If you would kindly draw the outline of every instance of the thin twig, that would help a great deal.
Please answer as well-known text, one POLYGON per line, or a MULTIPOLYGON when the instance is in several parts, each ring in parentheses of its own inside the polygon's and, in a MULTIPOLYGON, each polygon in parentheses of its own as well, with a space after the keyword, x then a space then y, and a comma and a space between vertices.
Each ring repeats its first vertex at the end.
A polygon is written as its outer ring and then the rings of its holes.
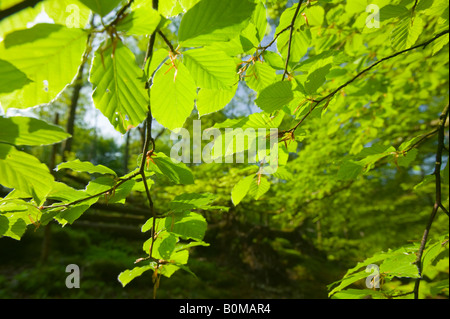
POLYGON ((408 147, 408 148, 404 150, 404 152, 408 152, 421 143, 425 140, 433 136, 437 133, 438 133, 439 129, 438 128, 434 130, 425 134, 418 140, 413 144, 408 147))
POLYGON ((293 35, 295 23, 297 17, 301 7, 303 0, 300 0, 297 7, 293 17, 290 26, 289 24, 290 32, 288 44, 288 49, 285 66, 284 71, 282 78, 283 81, 288 73, 288 66, 290 58, 291 52, 291 48, 293 35))
POLYGON ((418 268, 420 277, 416 279, 414 290, 414 298, 418 300, 420 282, 422 278, 422 258, 430 230, 436 215, 439 209, 443 207, 441 196, 441 176, 442 154, 443 148, 445 141, 445 123, 449 113, 449 105, 448 102, 440 116, 438 131, 438 143, 435 160, 435 168, 434 172, 435 178, 435 200, 432 211, 430 216, 421 241, 420 247, 418 251, 417 256, 415 263, 418 268))
POLYGON ((160 31, 158 31, 158 34, 162 37, 164 41, 167 45, 169 48, 171 52, 175 54, 176 51, 171 43, 164 34, 160 31))
POLYGON ((125 16, 125 13, 126 11, 131 5, 134 1, 135 0, 131 0, 121 8, 116 15, 115 19, 110 23, 108 25, 106 28, 107 29, 108 27, 117 25, 125 16))
MULTIPOLYGON (((151 79, 147 78, 146 81, 146 88, 148 91, 149 103, 147 116, 145 124, 146 128, 146 136, 142 153, 142 157, 139 170, 139 173, 142 177, 146 195, 149 202, 150 213, 153 218, 152 231, 152 239, 149 252, 149 257, 152 258, 153 246, 155 241, 156 221, 156 216, 154 208, 154 204, 152 198, 148 185, 146 178, 145 171, 145 167, 147 159, 147 154, 150 153, 149 156, 154 152, 155 148, 155 142, 152 136, 152 114, 150 102, 150 93, 151 79), (153 146, 149 152, 150 142, 153 146)), ((145 76, 149 76, 145 69, 145 64, 150 65, 152 60, 155 40, 156 34, 155 30, 150 37, 144 62, 143 68, 145 76)), ((152 3, 153 9, 158 10, 158 0, 153 0, 152 3)))
POLYGON ((20 2, 4 10, 0 11, 0 21, 27 8, 31 7, 35 7, 38 3, 42 1, 43 0, 26 0, 21 2, 20 2))
POLYGON ((116 189, 118 187, 124 183, 134 178, 139 175, 139 172, 135 172, 126 178, 121 179, 119 182, 112 187, 106 190, 96 194, 80 199, 70 202, 71 203, 53 205, 40 207, 39 209, 47 209, 62 208, 66 208, 89 200, 110 193, 116 189))
POLYGON ((414 46, 407 49, 402 50, 391 55, 383 58, 361 71, 359 73, 349 80, 335 89, 331 92, 325 96, 317 100, 314 100, 314 104, 311 108, 309 112, 292 128, 286 131, 291 132, 295 131, 306 118, 307 116, 311 114, 314 109, 324 101, 327 100, 329 101, 338 92, 347 86, 352 83, 361 76, 369 71, 381 63, 402 54, 413 50, 421 47, 425 47, 429 44, 441 37, 449 33, 449 30, 444 30, 446 31, 441 32, 434 37, 424 42, 414 46))

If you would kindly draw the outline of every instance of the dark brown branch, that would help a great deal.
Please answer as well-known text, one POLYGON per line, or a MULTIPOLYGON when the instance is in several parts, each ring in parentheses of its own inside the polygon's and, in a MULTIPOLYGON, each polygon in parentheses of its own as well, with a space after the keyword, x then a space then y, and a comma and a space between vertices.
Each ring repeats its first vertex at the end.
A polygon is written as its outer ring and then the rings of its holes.
POLYGON ((306 117, 310 115, 314 109, 324 101, 327 100, 327 104, 335 94, 356 80, 361 76, 383 62, 398 56, 402 54, 413 50, 421 47, 425 47, 429 44, 441 37, 449 33, 449 30, 445 30, 434 37, 424 42, 404 50, 402 50, 391 55, 383 58, 361 71, 359 73, 349 80, 335 89, 331 92, 318 100, 314 100, 314 104, 311 108, 309 112, 292 128, 287 131, 290 132, 294 132, 301 124, 306 118, 306 117))
MULTIPOLYGON (((149 202, 150 212, 153 218, 152 233, 152 240, 149 252, 149 257, 152 258, 152 252, 155 239, 156 223, 156 216, 154 208, 154 205, 145 175, 145 170, 146 162, 148 161, 147 156, 151 156, 155 149, 155 143, 152 137, 152 114, 150 102, 150 96, 151 92, 150 90, 151 82, 150 84, 151 79, 146 78, 146 88, 148 91, 149 100, 148 111, 145 125, 146 129, 146 135, 142 155, 142 157, 139 169, 139 173, 142 177, 146 195, 149 202), (149 152, 150 142, 153 146, 149 152)), ((149 76, 144 68, 146 64, 150 65, 153 56, 153 52, 156 34, 156 31, 152 33, 150 38, 143 67, 144 75, 149 76)), ((152 5, 153 9, 158 10, 158 0, 153 0, 152 5)))
POLYGON ((116 25, 126 16, 125 13, 126 11, 131 5, 134 1, 135 0, 131 0, 121 8, 116 15, 115 19, 106 27, 106 29, 111 26, 115 26, 116 25))
POLYGON ((31 7, 35 7, 38 3, 42 1, 43 0, 25 0, 2 11, 0 11, 0 21, 27 8, 31 7))
POLYGON ((435 160, 435 168, 434 172, 435 178, 435 202, 433 206, 432 211, 430 216, 422 238, 420 246, 415 263, 418 268, 420 277, 416 280, 414 290, 414 298, 418 300, 420 283, 422 276, 422 258, 424 250, 426 246, 427 239, 434 220, 439 209, 443 207, 441 195, 441 176, 442 154, 444 146, 445 140, 445 123, 447 118, 449 114, 449 104, 447 104, 444 109, 440 116, 438 131, 438 143, 435 160))
POLYGON ((290 58, 291 52, 292 39, 293 35, 295 22, 301 7, 303 0, 300 0, 298 4, 297 8, 295 12, 290 25, 289 24, 290 33, 288 43, 288 49, 285 66, 284 71, 282 78, 283 81, 288 73, 288 66, 290 58))
POLYGON ((408 152, 418 145, 422 143, 425 140, 433 136, 437 133, 438 133, 439 129, 436 129, 432 131, 425 134, 418 140, 413 144, 408 147, 408 148, 404 150, 404 152, 408 152))
POLYGON ((170 52, 175 54, 176 51, 171 43, 164 34, 160 31, 158 31, 158 33, 163 39, 165 43, 166 43, 170 50, 170 52))

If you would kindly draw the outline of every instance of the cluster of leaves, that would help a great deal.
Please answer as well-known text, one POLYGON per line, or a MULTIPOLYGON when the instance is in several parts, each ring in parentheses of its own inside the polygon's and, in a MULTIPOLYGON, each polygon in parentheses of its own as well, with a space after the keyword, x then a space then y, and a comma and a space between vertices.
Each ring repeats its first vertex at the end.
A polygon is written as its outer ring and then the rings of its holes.
MULTIPOLYGON (((282 12, 274 32, 268 35, 268 8, 274 1, 246 0, 159 0, 137 0, 131 1, 45 0, 35 8, 28 8, 0 22, 2 41, 0 45, 0 102, 3 109, 17 108, 24 109, 53 102, 78 74, 81 64, 90 63, 89 80, 93 89, 92 97, 95 107, 103 113, 117 131, 124 133, 144 123, 151 128, 152 119, 171 131, 182 127, 195 108, 200 117, 222 110, 235 96, 239 86, 255 92, 255 103, 263 112, 214 124, 216 128, 261 129, 278 128, 278 150, 277 169, 274 174, 264 176, 262 168, 269 161, 262 156, 257 163, 241 170, 242 179, 231 190, 232 203, 236 206, 246 198, 260 199, 279 181, 291 182, 301 190, 320 189, 319 199, 374 171, 377 166, 392 163, 397 169, 410 167, 419 157, 418 144, 438 131, 417 133, 411 127, 433 121, 448 97, 448 3, 442 0, 426 1, 370 1, 380 7, 381 28, 368 28, 366 8, 369 0, 329 1, 300 1, 282 12), (133 53, 130 39, 148 42, 146 36, 150 36, 146 57, 139 68, 141 57, 133 53), (42 8, 55 23, 40 23, 25 29, 42 8), (415 108, 397 107, 403 105, 425 105, 427 110, 419 120, 415 108), (100 26, 95 27, 95 19, 88 20, 92 10, 101 20, 100 26), (162 38, 162 46, 154 46, 155 36, 162 38), (309 176, 309 180, 294 181, 296 176, 309 176)), ((83 191, 56 181, 49 169, 36 158, 18 149, 22 145, 38 146, 58 143, 70 137, 63 130, 41 121, 22 117, 1 117, 0 150, 0 183, 13 190, 0 201, 0 235, 20 239, 29 224, 44 225, 54 219, 63 225, 72 223, 103 196, 111 203, 124 203, 131 191, 146 193, 153 216, 142 227, 142 232, 153 231, 143 248, 147 256, 137 260, 149 264, 122 272, 118 279, 125 285, 146 270, 153 270, 156 287, 160 275, 171 276, 176 269, 187 269, 188 248, 203 244, 207 221, 194 209, 215 209, 212 194, 186 193, 173 199, 167 212, 154 213, 149 187, 155 177, 164 176, 174 184, 194 184, 193 174, 185 164, 172 162, 169 157, 146 144, 134 171, 121 177, 107 167, 77 160, 61 163, 57 168, 89 173, 95 176, 83 191)), ((384 260, 381 273, 416 278, 421 275, 411 263, 417 247, 405 247, 370 259, 369 263, 384 260)), ((340 293, 362 275, 358 270, 367 264, 357 264, 330 294, 340 293)), ((246 151, 252 143, 241 145, 222 145, 227 156, 246 151)), ((11 7, 19 1, 12 0, 0 2, 0 10, 11 7)), ((448 176, 448 162, 443 172, 442 176, 448 176)), ((294 218, 289 213, 278 218, 294 218)), ((429 183, 433 177, 427 177, 422 183, 429 183)))

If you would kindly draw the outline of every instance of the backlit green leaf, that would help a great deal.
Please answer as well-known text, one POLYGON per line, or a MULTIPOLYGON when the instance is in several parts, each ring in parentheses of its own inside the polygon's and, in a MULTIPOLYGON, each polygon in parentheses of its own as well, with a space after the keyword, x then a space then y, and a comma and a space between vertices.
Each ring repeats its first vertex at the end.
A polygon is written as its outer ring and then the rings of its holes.
POLYGON ((102 17, 107 15, 109 13, 115 8, 123 1, 121 0, 78 0, 87 6, 89 8, 96 13, 100 14, 102 17))
POLYGON ((165 64, 156 72, 151 89, 151 96, 152 114, 156 121, 168 129, 173 130, 183 127, 185 121, 192 111, 194 107, 194 101, 197 95, 196 84, 189 71, 180 60, 173 61, 177 67, 173 67, 171 63, 165 64))
POLYGON ((234 85, 231 89, 207 89, 203 88, 199 90, 196 105, 200 116, 208 114, 213 113, 220 110, 226 106, 232 99, 235 96, 238 85, 234 85))
POLYGON ((19 151, 13 146, 0 143, 0 183, 4 186, 11 188, 16 189, 25 193, 36 200, 39 205, 41 201, 50 192, 54 179, 46 165, 41 163, 37 158, 24 152, 19 151))
POLYGON ((32 81, 27 77, 27 75, 10 63, 8 61, 0 60, 0 94, 4 93, 8 93, 21 88, 32 81))
POLYGON ((21 88, 7 94, 0 94, 0 101, 5 110, 12 107, 23 109, 50 102, 74 79, 82 60, 86 45, 87 33, 79 29, 66 27, 54 24, 38 24, 31 28, 14 32, 7 35, 4 42, 0 46, 0 56, 20 70, 32 81, 21 88))
POLYGON ((131 270, 126 270, 120 273, 118 277, 118 280, 122 285, 124 287, 134 279, 140 276, 145 272, 149 270, 154 269, 154 266, 150 264, 150 265, 143 266, 139 267, 136 267, 131 270))
POLYGON ((118 132, 124 133, 131 127, 136 127, 145 119, 148 107, 148 95, 146 91, 144 82, 140 80, 144 72, 136 65, 133 53, 119 41, 116 46, 113 54, 113 46, 104 51, 98 50, 95 54, 90 74, 90 81, 93 85, 93 98, 95 106, 105 115, 118 132))
POLYGON ((236 184, 234 186, 231 193, 232 203, 236 206, 240 203, 247 194, 249 191, 252 183, 255 177, 253 174, 242 179, 236 184))
POLYGON ((190 9, 183 17, 181 21, 178 34, 181 45, 187 47, 202 46, 217 41, 227 41, 234 38, 245 26, 245 24, 251 16, 255 7, 254 3, 247 0, 230 0, 226 1, 218 0, 202 0, 190 9))
POLYGON ((71 136, 64 131, 64 130, 57 126, 49 124, 48 123, 34 118, 24 117, 15 117, 5 118, 0 116, 0 142, 8 143, 16 145, 28 145, 35 146, 52 144, 60 142, 71 136))
POLYGON ((281 81, 270 85, 265 88, 259 93, 258 98, 254 101, 260 108, 266 112, 272 112, 280 109, 291 101, 292 101, 294 97, 292 89, 292 83, 289 81, 281 81))
POLYGON ((417 16, 412 19, 408 17, 402 20, 398 25, 392 32, 391 37, 392 46, 397 50, 402 50, 410 47, 414 45, 422 32, 424 26, 424 22, 420 16, 417 16))
POLYGON ((62 169, 66 168, 79 172, 87 172, 91 174, 95 173, 104 174, 110 174, 116 176, 117 176, 115 172, 109 168, 105 166, 101 165, 95 165, 90 162, 83 162, 78 159, 76 159, 76 160, 59 164, 56 169, 58 171, 62 169))
POLYGON ((129 34, 136 35, 145 35, 152 34, 158 26, 161 20, 161 18, 158 12, 150 7, 145 6, 141 5, 132 6, 132 12, 128 15, 116 26, 119 31, 125 31, 129 34))
POLYGON ((236 66, 234 60, 223 52, 210 48, 201 48, 187 51, 183 53, 185 65, 194 79, 198 87, 209 89, 229 89, 237 83, 236 66))
POLYGON ((148 170, 156 172, 158 174, 163 175, 169 178, 173 183, 178 184, 193 184, 194 182, 192 173, 186 165, 182 162, 174 163, 170 157, 168 157, 162 153, 155 153, 156 157, 152 157, 153 161, 148 161, 148 170))

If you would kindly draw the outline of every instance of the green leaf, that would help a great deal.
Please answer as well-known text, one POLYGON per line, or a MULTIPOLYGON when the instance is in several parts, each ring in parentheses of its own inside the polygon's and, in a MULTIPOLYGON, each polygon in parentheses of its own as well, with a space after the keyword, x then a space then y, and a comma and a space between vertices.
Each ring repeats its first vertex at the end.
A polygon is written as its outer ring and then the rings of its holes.
POLYGON ((2 215, 0 215, 0 237, 1 237, 8 231, 9 227, 9 220, 6 216, 2 215))
POLYGON ((198 49, 195 49, 183 52, 184 62, 185 65, 194 79, 198 87, 209 89, 229 89, 237 83, 236 65, 233 59, 223 52, 212 48, 202 48, 198 49))
POLYGON ((163 175, 169 178, 173 183, 178 184, 194 184, 194 179, 192 173, 188 167, 182 162, 177 163, 173 162, 171 158, 162 153, 155 153, 156 157, 152 157, 154 163, 150 160, 148 170, 156 172, 158 174, 163 175))
POLYGON ((345 6, 345 11, 349 13, 358 14, 359 14, 366 11, 365 10, 367 2, 366 0, 347 0, 345 6))
POLYGON ((145 73, 146 77, 150 80, 154 73, 168 57, 169 56, 169 52, 168 51, 163 49, 159 49, 153 53, 152 59, 148 59, 145 66, 145 73))
POLYGON ((396 5, 388 4, 380 9, 379 13, 381 21, 385 21, 393 18, 397 18, 406 16, 410 11, 405 7, 401 5, 396 5))
POLYGON ((397 254, 383 261, 383 262, 380 266, 380 272, 388 276, 402 277, 413 278, 420 278, 419 272, 417 267, 414 263, 416 259, 416 255, 413 253, 404 253, 402 254, 397 254))
POLYGON ((234 186, 231 193, 232 203, 236 206, 240 203, 247 194, 249 191, 252 183, 255 177, 253 174, 242 179, 236 184, 234 186))
POLYGON ((194 107, 194 101, 197 95, 197 86, 189 71, 180 60, 175 60, 176 67, 172 67, 171 63, 165 64, 156 72, 151 89, 151 96, 152 114, 158 123, 171 130, 174 130, 182 127, 186 120, 190 115, 194 107))
POLYGON ((435 176, 433 173, 432 175, 428 175, 424 177, 424 178, 421 182, 414 186, 413 190, 416 191, 421 190, 419 189, 433 182, 435 182, 435 176))
POLYGON ((5 118, 0 116, 0 142, 13 144, 16 145, 25 145, 36 146, 47 145, 57 143, 62 141, 71 136, 64 131, 64 130, 57 126, 52 125, 38 119, 26 117, 15 117, 5 118))
POLYGON ((227 41, 232 39, 237 36, 240 31, 245 27, 246 23, 250 18, 255 8, 255 4, 247 0, 230 0, 226 1, 218 0, 202 0, 190 9, 183 17, 180 24, 178 36, 181 45, 187 47, 203 46, 218 41, 227 41))
POLYGON ((267 17, 267 13, 263 3, 262 2, 258 2, 252 17, 252 21, 255 26, 257 31, 256 35, 259 42, 261 42, 266 34, 268 24, 267 17))
MULTIPOLYGON (((310 29, 305 29, 300 31, 294 31, 292 36, 290 56, 290 63, 296 63, 300 61, 304 57, 308 50, 308 48, 311 42, 311 33, 310 29)), ((278 37, 277 42, 277 46, 278 50, 284 59, 287 59, 287 55, 289 47, 288 42, 289 44, 289 32, 284 32, 278 37)))
POLYGON ((369 274, 364 270, 357 272, 350 275, 345 275, 343 279, 340 281, 339 285, 329 292, 329 296, 331 296, 349 286, 352 284, 368 277, 369 274))
POLYGON ((392 32, 391 37, 391 42, 394 49, 399 50, 403 50, 409 48, 415 44, 418 38, 422 32, 425 24, 421 17, 415 15, 414 20, 408 17, 402 20, 398 25, 392 32))
POLYGON ((386 299, 382 292, 374 290, 364 289, 348 289, 335 293, 332 297, 332 299, 364 299, 368 297, 372 297, 374 299, 386 299))
POLYGON ((27 84, 33 82, 27 76, 27 75, 10 63, 6 61, 0 59, 0 94, 7 93, 20 89, 27 84))
POLYGON ((203 88, 199 90, 196 105, 198 111, 200 116, 201 116, 216 112, 220 110, 226 106, 233 98, 235 96, 238 85, 234 85, 231 89, 207 89, 203 88))
POLYGON ((48 198, 53 200, 56 201, 60 201, 65 203, 72 202, 78 200, 82 198, 88 197, 88 194, 83 190, 78 190, 71 187, 66 184, 59 182, 54 182, 53 185, 52 190, 48 193, 48 198))
POLYGON ((356 179, 359 174, 363 171, 364 166, 359 163, 352 160, 345 160, 341 165, 339 170, 337 174, 337 178, 340 180, 347 180, 356 179))
POLYGON ((32 224, 32 219, 34 223, 38 223, 42 215, 40 210, 34 205, 23 200, 10 198, 9 193, 7 197, 4 201, 0 201, 0 218, 0 238, 2 235, 19 241, 25 232, 28 225, 32 224))
POLYGON ((397 159, 397 164, 402 167, 408 168, 413 161, 415 160, 418 153, 418 149, 417 148, 413 148, 404 155, 402 154, 401 153, 397 159))
POLYGON ((262 63, 257 61, 249 66, 246 72, 246 83, 249 87, 257 92, 261 92, 260 91, 276 81, 276 71, 267 63, 262 63))
POLYGON ((285 65, 282 58, 278 53, 270 51, 265 51, 263 54, 264 60, 266 63, 270 65, 273 69, 278 70, 284 70, 285 66, 285 65))
POLYGON ((169 206, 172 211, 176 212, 180 212, 188 210, 197 209, 204 209, 210 207, 210 205, 215 199, 215 195, 208 193, 201 194, 195 193, 187 193, 176 196, 171 202, 169 206))
POLYGON ((95 106, 104 114, 115 128, 115 129, 124 134, 131 126, 136 127, 145 119, 148 105, 148 95, 146 91, 144 82, 140 80, 143 74, 142 70, 136 65, 135 58, 132 52, 119 41, 113 54, 113 46, 103 52, 99 49, 95 54, 90 74, 90 81, 93 86, 93 98, 95 106))
POLYGON ((52 188, 54 180, 46 165, 41 163, 37 158, 24 152, 18 151, 15 147, 0 143, 0 183, 7 187, 19 190, 34 198, 39 205, 52 188))
POLYGON ((432 55, 434 55, 438 53, 443 47, 449 43, 449 34, 447 34, 434 41, 430 44, 432 48, 432 55))
POLYGON ((76 159, 76 160, 59 164, 56 169, 56 171, 66 168, 79 172, 86 172, 92 174, 96 173, 103 174, 110 174, 116 176, 118 175, 114 172, 114 171, 107 167, 102 165, 95 165, 90 162, 83 162, 78 159, 76 159))
POLYGON ((270 182, 265 177, 261 177, 258 185, 258 179, 253 179, 249 189, 248 194, 253 197, 256 201, 270 189, 270 182))
MULTIPOLYGON (((281 55, 286 59, 289 47, 289 41, 291 42, 290 59, 291 62, 296 63, 300 61, 302 57, 306 54, 311 40, 311 32, 308 26, 306 28, 306 22, 303 16, 299 16, 295 22, 294 31, 291 39, 289 30, 281 33, 277 39, 277 48, 281 55)), ((276 33, 280 32, 291 24, 293 18, 298 5, 293 5, 282 13, 279 24, 276 29, 276 33)), ((304 11, 304 8, 300 10, 299 15, 304 11)))
POLYGON ((450 162, 448 159, 444 169, 441 172, 441 176, 443 184, 447 185, 448 187, 449 183, 449 166, 450 162))
POLYGON ((228 119, 221 123, 217 123, 213 126, 216 128, 241 128, 244 130, 248 128, 254 128, 256 129, 261 128, 267 128, 265 129, 275 128, 279 127, 283 119, 283 112, 278 112, 280 113, 273 117, 269 114, 264 112, 254 113, 246 117, 235 119, 228 119))
POLYGON ((20 240, 21 238, 24 234, 26 230, 27 226, 27 224, 24 218, 18 214, 16 214, 20 216, 15 216, 15 214, 8 214, 4 215, 0 215, 2 217, 7 218, 5 219, 1 219, 3 220, 2 224, 3 230, 3 236, 9 237, 16 240, 20 240))
MULTIPOLYGON (((316 6, 307 6, 304 11, 304 15, 305 15, 308 21, 309 26, 312 27, 316 26, 320 26, 323 24, 325 12, 323 8, 319 5, 314 5, 316 6)), ((300 17, 298 18, 302 18, 304 17, 300 17)))
POLYGON ((0 94, 0 102, 5 110, 12 107, 23 109, 50 102, 75 78, 82 59, 86 46, 87 33, 79 29, 74 28, 70 29, 60 25, 50 24, 37 24, 31 28, 10 33, 5 38, 4 45, 0 45, 0 56, 20 70, 32 81, 21 88, 7 94, 0 94))
MULTIPOLYGON (((13 31, 27 28, 27 24, 34 20, 41 10, 41 6, 36 6, 34 7, 29 7, 19 11, 12 15, 0 21, 0 38, 4 39, 6 34, 13 32, 13 31)), ((16 1, 13 0, 2 0, 0 3, 0 11, 4 10, 11 7, 21 1, 18 0, 16 1)))
POLYGON ((115 8, 123 1, 121 0, 78 0, 84 4, 89 8, 96 13, 100 14, 103 17, 107 15, 109 13, 115 8))
POLYGON ((43 6, 48 16, 53 19, 56 24, 64 25, 70 28, 85 28, 89 20, 90 14, 90 10, 78 0, 48 0, 43 2, 43 6))
POLYGON ((152 34, 156 29, 161 21, 161 17, 159 13, 151 7, 141 5, 132 5, 132 12, 119 22, 117 26, 117 30, 121 31, 125 31, 131 35, 145 35, 152 34))
MULTIPOLYGON (((182 12, 183 8, 180 2, 180 0, 160 0, 158 6, 158 11, 164 16, 168 18, 176 16, 182 12)), ((152 0, 143 0, 143 2, 150 6, 152 5, 152 0)))
POLYGON ((166 233, 160 233, 160 234, 154 244, 153 249, 152 257, 160 259, 168 260, 172 257, 171 256, 175 249, 175 246, 178 240, 178 238, 173 234, 165 232, 166 233))
POLYGON ((125 200, 133 188, 135 181, 133 180, 129 180, 125 182, 118 186, 116 180, 109 177, 103 176, 98 178, 97 178, 89 183, 86 188, 86 192, 90 195, 96 195, 108 191, 112 189, 113 190, 106 195, 108 203, 125 203, 125 200))
POLYGON ((140 276, 145 272, 152 269, 153 270, 155 269, 155 265, 151 264, 146 266, 136 267, 131 270, 126 270, 120 273, 118 277, 118 280, 122 285, 124 287, 134 279, 140 276))
POLYGON ((323 85, 326 79, 326 75, 330 72, 331 64, 328 64, 315 70, 311 72, 308 76, 304 85, 307 94, 311 95, 315 94, 318 89, 323 85))
POLYGON ((292 83, 288 81, 280 81, 268 86, 259 93, 258 97, 254 102, 263 110, 269 113, 280 109, 291 101, 292 101, 294 97, 292 89, 292 83))
POLYGON ((446 235, 445 237, 438 241, 433 244, 428 243, 427 247, 426 248, 423 253, 422 260, 422 273, 426 273, 427 269, 431 266, 436 259, 441 253, 443 251, 449 248, 447 244, 444 244, 443 246, 442 242, 446 242, 446 240, 448 244, 448 238, 446 235))
POLYGON ((165 227, 168 232, 175 235, 180 237, 185 240, 190 239, 198 241, 204 240, 203 239, 206 231, 207 225, 205 218, 201 215, 197 213, 191 212, 184 212, 180 213, 175 213, 165 218, 165 227))
POLYGON ((71 224, 81 217, 83 213, 89 209, 91 205, 95 204, 97 202, 98 198, 94 198, 96 199, 92 199, 84 201, 83 202, 78 204, 72 205, 62 211, 57 215, 53 218, 56 220, 64 227, 67 223, 71 224))

